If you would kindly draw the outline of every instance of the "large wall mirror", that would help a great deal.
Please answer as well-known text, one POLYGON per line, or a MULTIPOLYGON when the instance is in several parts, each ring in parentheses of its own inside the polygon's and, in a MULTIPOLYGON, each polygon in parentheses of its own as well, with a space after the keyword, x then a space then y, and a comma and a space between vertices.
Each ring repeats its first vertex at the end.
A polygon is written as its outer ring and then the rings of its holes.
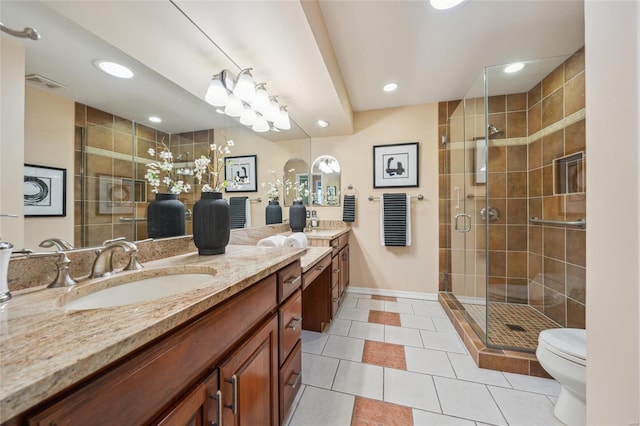
POLYGON ((328 155, 322 155, 315 159, 312 166, 311 175, 311 201, 313 206, 339 206, 341 194, 340 179, 340 165, 336 158, 328 155))
MULTIPOLYGON (((146 239, 146 206, 153 196, 144 178, 149 148, 160 149, 165 144, 173 153, 176 171, 182 179, 194 185, 195 191, 179 196, 189 210, 201 194, 192 174, 194 159, 207 152, 208 145, 230 139, 235 141, 230 156, 257 156, 257 192, 226 193, 224 197, 247 196, 252 200, 252 226, 264 225, 266 198, 260 184, 271 179, 270 170, 286 170, 285 163, 293 157, 305 162, 310 156, 310 138, 295 122, 295 110, 291 111, 292 129, 279 132, 257 133, 218 111, 203 100, 209 80, 172 78, 172 67, 189 68, 189 64, 204 65, 214 73, 226 68, 238 73, 238 67, 170 2, 113 2, 96 4, 77 2, 30 2, 6 0, 0 3, 3 24, 17 28, 32 26, 43 36, 39 41, 10 40, 25 47, 25 75, 36 75, 46 78, 27 81, 25 91, 25 123, 24 162, 67 168, 67 215, 63 218, 24 218, 24 247, 35 249, 41 240, 56 237, 70 241, 76 247, 96 245, 107 239, 119 237, 135 240, 146 239), (137 16, 160 14, 163 22, 172 22, 172 32, 154 25, 139 30, 149 34, 145 38, 122 40, 115 29, 106 32, 99 22, 100 11, 93 8, 108 7, 110 17, 120 16, 120 26, 137 16), (116 79, 99 71, 93 62, 98 58, 106 58, 129 65, 136 75, 130 80, 116 79), (150 54, 149 39, 158 45, 183 43, 183 50, 175 59, 150 54), (31 159, 45 144, 53 148, 54 154, 46 158, 31 159), (151 114, 162 118, 162 123, 148 122, 151 114), (42 81, 59 82, 59 87, 49 86, 42 81), (177 31, 182 35, 177 39, 173 36, 177 31)), ((188 217, 187 234, 191 230, 188 217)), ((300 169, 298 180, 305 173, 300 169)), ((10 195, 3 190, 2 198, 10 195)))

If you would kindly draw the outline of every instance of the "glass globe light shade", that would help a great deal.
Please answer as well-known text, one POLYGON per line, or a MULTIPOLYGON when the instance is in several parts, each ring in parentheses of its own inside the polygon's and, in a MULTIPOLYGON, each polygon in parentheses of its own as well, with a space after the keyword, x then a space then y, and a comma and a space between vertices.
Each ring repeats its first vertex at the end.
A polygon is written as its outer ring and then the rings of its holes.
POLYGON ((235 86, 233 90, 233 94, 241 100, 245 102, 251 103, 255 98, 256 94, 255 84, 249 68, 241 71, 236 80, 235 86))
POLYGON ((217 106, 226 106, 228 99, 228 94, 227 90, 220 79, 219 75, 215 75, 212 79, 208 87, 205 97, 206 102, 212 105, 217 106))
POLYGON ((252 127, 252 129, 256 132, 265 132, 269 130, 269 124, 268 124, 266 119, 261 115, 260 114, 256 114, 256 119, 252 127))
POLYGON ((273 123, 274 126, 279 129, 283 130, 287 130, 291 128, 291 125, 289 116, 288 112, 285 107, 281 107, 277 118, 273 123))
POLYGON ((244 107, 241 100, 234 95, 229 95, 227 104, 224 111, 228 116, 235 117, 240 117, 244 111, 244 107))

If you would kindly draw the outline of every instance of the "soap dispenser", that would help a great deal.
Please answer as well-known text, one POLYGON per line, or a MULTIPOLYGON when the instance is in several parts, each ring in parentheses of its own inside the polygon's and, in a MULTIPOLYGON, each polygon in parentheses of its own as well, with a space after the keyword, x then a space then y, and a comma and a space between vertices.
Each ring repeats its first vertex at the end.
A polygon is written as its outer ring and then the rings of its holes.
POLYGON ((0 303, 5 302, 12 298, 8 288, 8 269, 13 245, 7 242, 0 241, 0 303))

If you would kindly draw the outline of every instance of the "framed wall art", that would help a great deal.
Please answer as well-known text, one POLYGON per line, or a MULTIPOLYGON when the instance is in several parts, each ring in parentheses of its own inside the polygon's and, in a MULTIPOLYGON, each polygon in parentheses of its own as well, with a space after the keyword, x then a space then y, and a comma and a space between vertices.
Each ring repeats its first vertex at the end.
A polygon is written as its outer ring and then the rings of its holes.
POLYGON ((66 169, 37 165, 25 164, 24 169, 23 198, 24 196, 24 217, 45 217, 66 216, 66 169))
POLYGON ((419 187, 419 142, 411 143, 379 145, 373 146, 374 165, 373 170, 373 182, 374 188, 384 188, 419 187))
POLYGON ((134 202, 146 202, 146 181, 108 175, 99 175, 99 189, 98 193, 99 205, 99 214, 133 214, 134 202))
POLYGON ((241 156, 225 157, 225 180, 229 182, 228 186, 225 188, 226 192, 257 192, 257 155, 249 155, 247 156, 241 156))

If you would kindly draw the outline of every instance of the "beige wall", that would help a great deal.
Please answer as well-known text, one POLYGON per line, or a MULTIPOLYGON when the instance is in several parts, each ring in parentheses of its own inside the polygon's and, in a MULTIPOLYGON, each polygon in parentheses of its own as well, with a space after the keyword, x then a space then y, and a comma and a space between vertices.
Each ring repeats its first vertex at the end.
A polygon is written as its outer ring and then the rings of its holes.
POLYGON ((0 214, 18 214, 19 218, 0 218, 0 239, 13 243, 16 248, 24 247, 23 232, 23 199, 22 195, 23 181, 24 129, 24 99, 25 51, 23 46, 14 42, 9 36, 4 35, 0 37, 0 85, 2 94, 0 98, 0 214))
MULTIPOLYGON (((341 185, 343 192, 350 183, 357 192, 356 218, 350 240, 350 282, 352 286, 388 290, 436 294, 438 290, 438 156, 437 130, 437 104, 429 104, 416 106, 355 113, 355 134, 346 136, 312 139, 312 158, 325 154, 333 155, 340 163, 342 172, 341 185), (373 189, 373 146, 377 145, 420 141, 420 183, 418 188, 373 189), (412 201, 412 245, 406 248, 381 246, 379 235, 380 202, 366 200, 369 195, 379 196, 385 192, 406 192, 412 195, 420 193, 426 197, 423 201, 412 201)), ((315 207, 320 220, 342 220, 342 207, 315 207)))
POLYGON ((589 219, 586 243, 587 283, 586 315, 587 343, 587 425, 638 425, 640 421, 640 301, 639 286, 640 232, 639 153, 640 135, 638 119, 640 114, 639 93, 640 5, 636 2, 604 2, 586 1, 585 6, 586 94, 588 105, 586 112, 586 135, 589 164, 587 171, 587 211, 589 219))
POLYGON ((24 148, 24 163, 62 168, 67 170, 66 187, 66 217, 31 217, 25 219, 24 240, 25 247, 36 248, 43 239, 53 237, 62 238, 70 242, 74 242, 74 204, 73 200, 74 150, 74 102, 48 92, 26 85, 25 97, 24 134, 25 141, 24 148))

